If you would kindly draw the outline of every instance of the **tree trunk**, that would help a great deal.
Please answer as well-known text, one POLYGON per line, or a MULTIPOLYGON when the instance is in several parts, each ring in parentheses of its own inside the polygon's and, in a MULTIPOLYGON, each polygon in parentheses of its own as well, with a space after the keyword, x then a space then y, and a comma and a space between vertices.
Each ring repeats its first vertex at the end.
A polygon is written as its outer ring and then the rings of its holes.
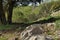
POLYGON ((3 8, 2 0, 0 0, 0 20, 2 24, 6 24, 6 19, 5 14, 3 8))
POLYGON ((13 4, 12 0, 11 0, 9 1, 8 2, 9 5, 8 10, 8 24, 11 24, 12 22, 12 16, 13 8, 13 4))

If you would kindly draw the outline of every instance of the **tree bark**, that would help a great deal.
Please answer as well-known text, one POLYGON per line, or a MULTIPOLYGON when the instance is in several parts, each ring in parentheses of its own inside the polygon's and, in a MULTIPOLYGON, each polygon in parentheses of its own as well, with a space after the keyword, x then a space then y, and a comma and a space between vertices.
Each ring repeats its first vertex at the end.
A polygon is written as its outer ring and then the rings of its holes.
POLYGON ((8 1, 8 5, 9 3, 8 12, 8 24, 11 24, 12 22, 12 16, 13 8, 13 4, 12 0, 9 1, 9 0, 8 1))
POLYGON ((0 0, 0 20, 2 24, 6 24, 6 19, 5 14, 3 8, 2 0, 0 0))

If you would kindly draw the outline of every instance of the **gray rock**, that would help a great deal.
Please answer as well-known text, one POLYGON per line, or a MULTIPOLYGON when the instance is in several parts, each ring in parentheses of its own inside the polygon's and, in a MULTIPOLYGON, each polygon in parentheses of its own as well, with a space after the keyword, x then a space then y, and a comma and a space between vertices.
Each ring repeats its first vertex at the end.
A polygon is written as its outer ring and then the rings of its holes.
POLYGON ((49 36, 48 38, 45 34, 44 35, 45 29, 48 25, 49 28, 50 25, 50 28, 53 24, 54 27, 54 24, 52 23, 48 23, 50 24, 47 23, 45 24, 34 24, 27 27, 26 28, 22 33, 21 32, 20 39, 18 40, 51 40, 53 39, 49 36), (52 24, 52 25, 51 26, 51 24, 52 24))
POLYGON ((54 40, 54 39, 52 35, 46 35, 45 40, 54 40))
POLYGON ((40 24, 35 24, 30 26, 29 26, 22 32, 20 36, 21 38, 21 40, 41 40, 45 39, 44 36, 45 35, 41 35, 45 32, 44 31, 40 26, 40 24))

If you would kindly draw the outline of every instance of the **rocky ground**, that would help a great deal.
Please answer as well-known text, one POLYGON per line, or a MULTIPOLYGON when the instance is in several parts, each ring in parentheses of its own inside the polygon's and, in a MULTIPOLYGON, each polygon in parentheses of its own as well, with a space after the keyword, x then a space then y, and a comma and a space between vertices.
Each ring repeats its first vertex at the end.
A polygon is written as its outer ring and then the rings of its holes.
POLYGON ((60 30, 56 30, 56 26, 55 28, 56 24, 54 23, 47 23, 43 24, 34 24, 27 27, 26 28, 25 30, 21 32, 22 31, 14 31, 10 30, 12 31, 6 31, 8 32, 4 31, 6 32, 0 32, 0 40, 2 38, 6 38, 6 40, 60 40, 60 30))
POLYGON ((29 26, 22 32, 20 36, 20 40, 60 40, 60 31, 58 30, 56 30, 55 26, 57 25, 54 23, 47 23, 45 24, 34 24, 29 26))

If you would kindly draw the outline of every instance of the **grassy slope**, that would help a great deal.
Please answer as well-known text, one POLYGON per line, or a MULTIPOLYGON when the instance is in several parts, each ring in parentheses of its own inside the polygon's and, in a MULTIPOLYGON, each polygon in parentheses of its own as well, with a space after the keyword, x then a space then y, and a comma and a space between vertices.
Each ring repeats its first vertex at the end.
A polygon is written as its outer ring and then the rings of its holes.
POLYGON ((35 17, 37 16, 35 15, 39 13, 39 7, 33 8, 32 6, 30 7, 26 6, 24 7, 20 7, 14 8, 13 15, 13 19, 12 17, 13 22, 21 22, 19 23, 24 22, 31 22, 37 19, 35 17), (30 20, 30 18, 31 18, 31 19, 30 20), (34 20, 34 18, 35 18, 35 19, 34 20))
POLYGON ((41 5, 38 7, 29 6, 19 7, 14 8, 13 12, 13 16, 12 21, 15 22, 22 23, 22 22, 26 23, 30 23, 35 21, 38 20, 44 20, 46 18, 52 17, 50 15, 52 10, 54 10, 59 6, 60 6, 59 2, 60 4, 60 1, 56 2, 53 2, 52 0, 52 2, 41 5), (58 4, 58 5, 57 6, 57 4, 58 4))

